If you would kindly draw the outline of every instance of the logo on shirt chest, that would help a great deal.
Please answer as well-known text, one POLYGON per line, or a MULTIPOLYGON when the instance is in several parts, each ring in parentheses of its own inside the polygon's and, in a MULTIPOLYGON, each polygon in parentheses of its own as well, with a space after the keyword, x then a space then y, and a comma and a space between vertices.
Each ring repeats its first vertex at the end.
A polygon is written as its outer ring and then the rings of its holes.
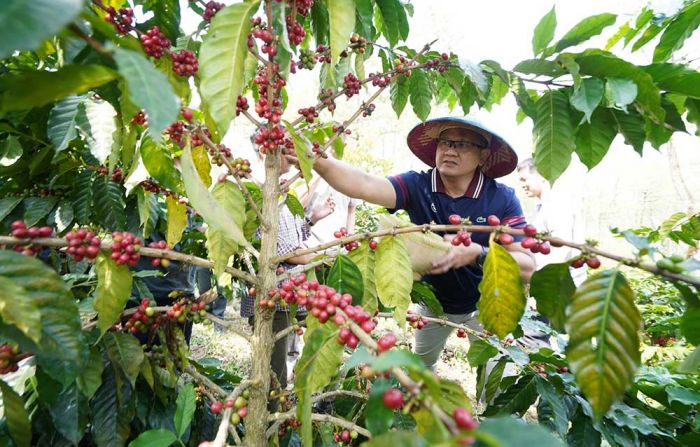
POLYGON ((476 218, 476 223, 486 223, 487 219, 482 216, 480 216, 476 218))
POLYGON ((434 203, 431 203, 430 206, 431 210, 433 213, 437 213, 437 211, 436 207, 434 203))

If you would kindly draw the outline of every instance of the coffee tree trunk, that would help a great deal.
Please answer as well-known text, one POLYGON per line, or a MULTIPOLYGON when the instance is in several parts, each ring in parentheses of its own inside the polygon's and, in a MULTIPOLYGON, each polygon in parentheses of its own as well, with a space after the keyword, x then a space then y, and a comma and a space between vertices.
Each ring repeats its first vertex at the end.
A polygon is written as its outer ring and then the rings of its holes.
MULTIPOLYGON (((272 329, 273 312, 255 305, 255 310, 253 335, 251 339, 252 350, 251 395, 249 403, 249 410, 250 416, 246 418, 246 445, 258 447, 263 447, 267 445, 266 435, 268 413, 267 406, 270 386, 271 368, 271 356, 274 343, 274 335, 272 329)), ((268 291, 276 286, 276 266, 270 264, 270 260, 277 254, 277 243, 279 220, 279 209, 278 205, 279 189, 278 181, 280 166, 279 157, 269 153, 265 160, 265 182, 263 186, 263 206, 262 213, 266 221, 267 226, 263 226, 263 233, 258 268, 258 274, 259 286, 257 294, 261 297, 267 296, 268 291)))

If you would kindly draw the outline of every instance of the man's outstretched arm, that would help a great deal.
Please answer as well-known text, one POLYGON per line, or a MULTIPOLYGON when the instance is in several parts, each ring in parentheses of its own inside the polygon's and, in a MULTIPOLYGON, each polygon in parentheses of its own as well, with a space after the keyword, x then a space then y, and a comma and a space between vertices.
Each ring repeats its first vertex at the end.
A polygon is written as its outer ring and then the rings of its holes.
POLYGON ((396 193, 390 181, 386 178, 366 173, 355 167, 329 157, 325 158, 317 159, 314 165, 314 170, 330 184, 333 188, 349 197, 363 200, 381 206, 388 208, 395 208, 396 204, 396 193))

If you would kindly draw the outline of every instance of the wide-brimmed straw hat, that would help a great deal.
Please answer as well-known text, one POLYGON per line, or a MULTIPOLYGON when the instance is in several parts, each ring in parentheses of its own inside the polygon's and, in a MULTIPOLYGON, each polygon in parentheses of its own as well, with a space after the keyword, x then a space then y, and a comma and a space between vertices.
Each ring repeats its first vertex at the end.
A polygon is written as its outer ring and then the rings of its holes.
POLYGON ((514 171, 518 161, 516 152, 507 141, 475 120, 452 117, 443 117, 429 120, 414 127, 408 134, 407 143, 412 152, 422 161, 431 167, 435 167, 435 159, 438 137, 443 131, 454 128, 463 128, 479 134, 487 141, 490 154, 481 167, 483 174, 492 178, 502 177, 514 171))

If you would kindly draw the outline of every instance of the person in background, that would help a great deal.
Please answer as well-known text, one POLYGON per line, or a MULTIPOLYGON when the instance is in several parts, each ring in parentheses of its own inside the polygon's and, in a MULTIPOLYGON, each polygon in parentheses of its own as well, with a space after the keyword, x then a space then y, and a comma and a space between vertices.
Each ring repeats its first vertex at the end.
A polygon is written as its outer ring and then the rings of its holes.
MULTIPOLYGON (((574 207, 571 198, 553 192, 549 184, 537 171, 532 158, 527 158, 518 165, 517 172, 523 189, 526 195, 536 201, 534 214, 527 220, 541 232, 548 232, 552 235, 568 241, 583 242, 585 235, 583 222, 578 209, 574 207)), ((564 246, 565 247, 553 247, 550 254, 544 255, 539 253, 535 254, 535 260, 538 269, 549 264, 566 262, 577 255, 578 251, 572 248, 564 246)), ((585 267, 570 269, 572 277, 576 286, 580 285, 586 278, 587 274, 585 267)))

